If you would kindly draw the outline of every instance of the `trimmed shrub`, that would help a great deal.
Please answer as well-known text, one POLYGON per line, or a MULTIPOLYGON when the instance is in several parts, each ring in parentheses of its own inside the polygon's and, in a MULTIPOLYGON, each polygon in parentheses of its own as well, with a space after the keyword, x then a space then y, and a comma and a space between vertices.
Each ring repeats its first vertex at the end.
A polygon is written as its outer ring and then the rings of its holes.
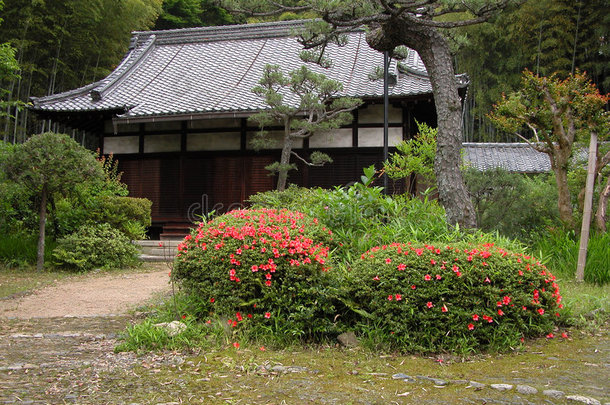
POLYGON ((465 353, 483 350, 505 350, 519 345, 521 339, 550 333, 559 319, 558 309, 562 308, 561 296, 553 275, 533 257, 512 253, 488 244, 473 248, 463 244, 455 247, 414 244, 392 244, 371 249, 362 255, 345 274, 343 285, 343 301, 353 312, 346 320, 370 344, 406 352, 433 352, 448 351, 465 353))
POLYGON ((58 265, 79 270, 87 270, 95 268, 113 268, 131 266, 138 264, 138 250, 131 242, 129 238, 119 231, 113 228, 107 223, 92 225, 84 225, 76 232, 58 241, 57 246, 53 252, 54 262, 58 265))
POLYGON ((325 314, 334 309, 328 302, 330 295, 325 292, 325 274, 332 236, 330 231, 313 218, 298 212, 282 210, 259 209, 233 211, 202 224, 178 246, 178 253, 172 273, 173 280, 179 281, 188 293, 200 299, 196 315, 200 320, 208 320, 212 317, 225 317, 230 325, 257 336, 273 336, 284 335, 289 339, 308 339, 327 332, 333 324, 325 314))
POLYGON ((152 202, 144 198, 139 198, 116 196, 101 196, 96 199, 97 204, 92 215, 95 222, 105 222, 124 233, 129 238, 133 240, 139 239, 143 239, 146 230, 151 224, 151 212, 152 202))

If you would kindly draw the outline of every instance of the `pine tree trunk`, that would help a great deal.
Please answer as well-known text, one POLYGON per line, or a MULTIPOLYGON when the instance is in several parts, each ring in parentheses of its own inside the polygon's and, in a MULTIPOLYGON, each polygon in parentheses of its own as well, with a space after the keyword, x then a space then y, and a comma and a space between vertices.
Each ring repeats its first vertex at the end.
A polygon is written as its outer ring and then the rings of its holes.
POLYGON ((41 198, 41 203, 39 213, 39 235, 37 253, 37 271, 42 272, 44 265, 45 239, 46 216, 47 194, 47 189, 45 184, 42 189, 41 198))
POLYGON ((438 131, 437 140, 437 151, 435 159, 435 170, 440 202, 445 208, 448 222, 452 225, 458 224, 465 228, 476 228, 476 218, 475 211, 464 183, 460 169, 461 163, 462 127, 461 101, 458 92, 457 83, 451 60, 448 44, 441 34, 435 31, 428 42, 417 50, 429 73, 433 90, 437 116, 438 131))
POLYGON ((418 52, 428 72, 432 86, 438 122, 437 151, 435 162, 435 170, 440 201, 445 209, 448 223, 466 228, 476 228, 476 217, 474 208, 464 183, 460 169, 461 162, 462 124, 461 102, 458 92, 457 81, 453 67, 453 62, 447 41, 435 28, 415 25, 397 18, 389 20, 377 29, 371 30, 367 35, 367 41, 372 48, 382 52, 387 50, 392 51, 398 46, 405 45, 418 52))

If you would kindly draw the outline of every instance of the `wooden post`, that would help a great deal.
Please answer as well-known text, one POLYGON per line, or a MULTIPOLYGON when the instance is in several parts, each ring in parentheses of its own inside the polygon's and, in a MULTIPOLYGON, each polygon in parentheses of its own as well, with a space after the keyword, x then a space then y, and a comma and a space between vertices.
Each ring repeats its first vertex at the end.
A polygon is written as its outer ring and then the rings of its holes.
POLYGON ((587 248, 588 244, 592 211, 592 203, 593 197, 596 162, 597 146, 597 133, 593 130, 590 139, 587 176, 585 192, 585 197, 583 211, 583 216, 581 229, 580 242, 578 261, 576 272, 576 280, 580 282, 584 281, 584 271, 586 263, 587 248))

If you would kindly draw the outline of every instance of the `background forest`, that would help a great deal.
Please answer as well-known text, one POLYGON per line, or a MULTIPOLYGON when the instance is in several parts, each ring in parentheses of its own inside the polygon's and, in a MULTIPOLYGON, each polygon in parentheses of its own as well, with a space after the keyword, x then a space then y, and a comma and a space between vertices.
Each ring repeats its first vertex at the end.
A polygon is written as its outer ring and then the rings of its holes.
MULTIPOLYGON (((31 96, 43 96, 76 88, 101 79, 111 72, 120 62, 128 47, 131 30, 168 29, 239 23, 226 11, 214 5, 212 0, 0 0, 0 73, 0 107, 0 135, 5 141, 20 142, 36 129, 31 116, 23 106, 31 96)), ((465 114, 465 141, 514 141, 512 137, 499 132, 486 120, 486 115, 502 93, 508 93, 519 88, 521 74, 525 68, 542 75, 549 75, 556 71, 563 77, 577 69, 586 72, 603 94, 610 92, 610 46, 608 38, 610 23, 610 2, 606 0, 530 0, 514 10, 508 10, 490 22, 465 28, 451 36, 454 40, 456 72, 467 72, 471 79, 465 114)), ((288 13, 280 18, 288 19, 298 17, 288 13)))

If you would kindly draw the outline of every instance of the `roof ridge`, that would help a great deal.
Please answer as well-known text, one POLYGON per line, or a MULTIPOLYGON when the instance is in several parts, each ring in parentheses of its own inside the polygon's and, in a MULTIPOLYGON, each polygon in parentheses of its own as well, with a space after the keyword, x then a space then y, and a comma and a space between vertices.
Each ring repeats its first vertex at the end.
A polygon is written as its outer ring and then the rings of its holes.
POLYGON ((136 31, 132 32, 132 41, 138 42, 144 40, 152 35, 156 35, 158 44, 167 44, 179 42, 207 42, 228 40, 256 38, 257 39, 290 36, 294 28, 303 27, 305 23, 313 20, 296 20, 247 24, 241 24, 217 26, 203 27, 150 31, 136 31))

